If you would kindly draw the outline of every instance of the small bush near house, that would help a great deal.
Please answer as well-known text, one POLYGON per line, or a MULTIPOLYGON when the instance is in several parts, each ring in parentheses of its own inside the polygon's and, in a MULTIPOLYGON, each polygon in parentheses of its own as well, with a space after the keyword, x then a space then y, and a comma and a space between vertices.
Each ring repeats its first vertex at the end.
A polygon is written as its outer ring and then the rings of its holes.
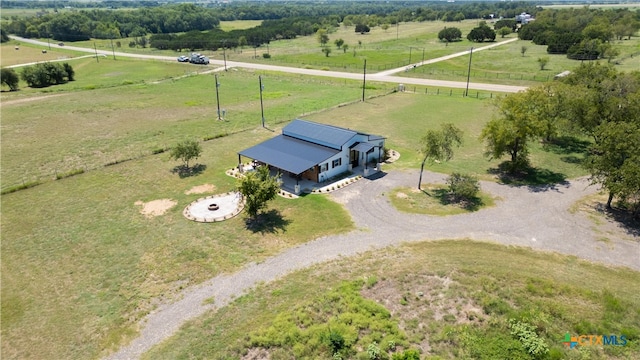
POLYGON ((447 183, 449 187, 449 190, 455 201, 467 201, 472 200, 477 197, 478 193, 480 189, 478 179, 472 175, 456 173, 454 173, 447 179, 447 183))

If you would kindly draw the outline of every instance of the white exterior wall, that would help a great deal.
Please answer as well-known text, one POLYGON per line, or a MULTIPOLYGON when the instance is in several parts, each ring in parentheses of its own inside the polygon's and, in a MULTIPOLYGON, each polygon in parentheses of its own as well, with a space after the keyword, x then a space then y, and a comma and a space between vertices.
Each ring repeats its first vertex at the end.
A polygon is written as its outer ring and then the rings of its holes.
POLYGON ((327 164, 327 171, 321 172, 319 174, 319 181, 321 182, 329 179, 344 172, 348 171, 349 157, 348 148, 347 146, 347 150, 344 150, 326 161, 319 164, 321 167, 323 164, 327 164), (341 158, 341 165, 332 168, 333 161, 341 158))

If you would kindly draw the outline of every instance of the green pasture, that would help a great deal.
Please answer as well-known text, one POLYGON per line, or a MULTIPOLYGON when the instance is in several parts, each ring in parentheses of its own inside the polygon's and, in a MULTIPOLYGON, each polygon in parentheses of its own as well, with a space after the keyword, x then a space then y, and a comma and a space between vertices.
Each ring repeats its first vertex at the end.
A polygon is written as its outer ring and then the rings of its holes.
MULTIPOLYGON (((27 89, 16 92, 4 92, 2 114, 2 189, 26 182, 46 180, 77 169, 91 170, 112 163, 143 156, 166 149, 184 138, 206 139, 254 128, 261 125, 261 111, 258 73, 234 70, 218 73, 218 94, 221 111, 226 111, 225 121, 217 121, 217 104, 214 74, 194 75, 202 66, 169 62, 102 58, 98 64, 93 58, 70 62, 76 71, 76 81, 39 90, 27 89), (32 101, 22 98, 27 95, 40 97, 32 101)), ((360 99, 362 91, 360 82, 319 78, 303 78, 285 74, 261 73, 263 83, 263 105, 266 122, 268 127, 317 111, 360 99)), ((367 96, 379 95, 389 91, 393 85, 372 83, 367 96)))
MULTIPOLYGON (((221 273, 235 271, 250 262, 260 261, 287 248, 318 237, 352 229, 351 219, 343 209, 321 194, 292 200, 279 198, 270 205, 270 220, 263 227, 252 230, 246 228, 243 214, 231 220, 214 224, 195 223, 185 219, 181 213, 189 203, 203 196, 234 190, 235 180, 224 173, 237 162, 237 151, 274 135, 268 130, 256 129, 203 143, 203 155, 198 161, 205 169, 196 176, 182 178, 171 171, 178 164, 165 153, 92 170, 82 174, 2 196, 2 358, 37 359, 95 359, 107 349, 113 349, 135 333, 137 321, 155 307, 159 299, 171 299, 181 290, 221 273), (142 203, 166 199, 176 202, 164 215, 149 218, 141 214, 142 203), (203 194, 186 194, 192 187, 210 183, 215 189, 203 194)), ((3 160, 13 155, 3 151, 3 160)))
MULTIPOLYGON (((446 26, 452 26, 451 23, 435 21, 418 23, 401 23, 386 30, 379 27, 372 28, 370 33, 363 34, 355 33, 353 26, 347 28, 343 26, 328 34, 329 38, 328 46, 332 51, 330 55, 326 57, 315 35, 300 37, 295 39, 275 41, 256 49, 250 48, 239 49, 225 52, 228 60, 251 62, 255 61, 347 71, 361 71, 366 58, 368 70, 373 72, 402 66, 422 60, 422 49, 425 49, 425 59, 429 59, 468 49, 468 41, 450 44, 447 47, 437 39, 437 33, 446 26), (336 47, 334 41, 338 39, 342 39, 349 46, 346 52, 336 47), (267 53, 272 57, 268 59, 262 58, 263 53, 267 53)), ((477 21, 466 21, 454 24, 466 33, 477 25, 477 21)), ((222 49, 214 53, 214 58, 223 58, 222 49)))
MULTIPOLYGON (((470 79, 472 82, 520 85, 534 85, 541 82, 553 80, 554 75, 567 70, 572 70, 580 65, 580 61, 572 60, 561 54, 555 55, 547 54, 546 46, 536 45, 529 41, 518 40, 518 41, 490 49, 474 52, 471 57, 471 75, 470 79), (545 69, 541 70, 537 59, 547 57, 549 61, 545 69), (522 54, 521 50, 523 46, 527 48, 526 53, 522 54)), ((397 75, 412 77, 466 81, 469 67, 470 56, 466 55, 435 63, 414 68, 407 72, 400 73, 397 75)), ((632 71, 640 68, 640 38, 632 38, 632 40, 614 41, 613 46, 621 52, 613 61, 619 71, 632 71)), ((483 46, 483 44, 470 44, 475 48, 483 46)), ((517 35, 513 34, 504 38, 513 38, 517 35)), ((497 37, 496 41, 505 40, 497 37)))
POLYGON ((293 273, 276 282, 261 286, 236 300, 230 305, 188 323, 175 336, 145 354, 144 359, 184 358, 238 359, 251 354, 270 355, 274 358, 292 358, 296 353, 311 352, 314 358, 331 358, 327 338, 330 331, 338 331, 348 341, 358 334, 357 343, 352 346, 356 359, 368 359, 367 350, 374 340, 385 356, 409 348, 430 350, 421 354, 421 358, 433 359, 454 358, 535 358, 526 353, 521 342, 510 334, 509 319, 530 324, 549 349, 547 359, 630 359, 640 357, 640 300, 637 295, 640 284, 638 273, 627 269, 599 266, 571 257, 519 248, 469 241, 439 241, 413 244, 393 249, 376 250, 359 257, 340 260, 293 273), (625 334, 629 340, 626 346, 584 347, 568 350, 562 343, 567 332, 574 336, 581 334, 625 334), (254 343, 271 343, 279 341, 267 349, 258 348, 254 343), (366 304, 368 311, 358 311, 357 304, 366 304), (350 287, 356 288, 356 295, 344 290, 350 287))
POLYGON ((221 30, 225 31, 240 30, 253 28, 259 26, 262 22, 262 20, 237 20, 233 21, 221 21, 219 26, 221 30))
MULTIPOLYGON (((411 92, 397 93, 325 112, 310 115, 305 118, 315 121, 353 128, 387 137, 386 145, 400 152, 400 160, 389 166, 393 168, 419 168, 422 159, 417 151, 422 137, 428 129, 438 128, 441 123, 451 123, 463 130, 463 146, 454 150, 454 158, 450 162, 427 164, 426 170, 444 173, 460 172, 474 174, 485 180, 495 179, 494 173, 505 159, 489 160, 483 156, 485 146, 478 138, 485 123, 494 116, 493 100, 485 98, 462 97, 462 92, 457 92, 450 96, 448 91, 437 95, 431 95, 435 92, 433 88, 427 95, 422 88, 417 87, 415 93, 411 92)), ((585 175, 585 171, 576 164, 584 158, 586 150, 582 141, 570 139, 569 143, 554 144, 532 143, 530 157, 533 166, 538 171, 530 180, 535 183, 554 182, 585 175), (575 142, 583 147, 571 146, 575 142)))
MULTIPOLYGON (((226 112, 225 121, 216 120, 217 107, 214 74, 199 74, 206 68, 177 62, 147 61, 108 58, 71 60, 77 81, 42 89, 31 89, 22 84, 19 92, 1 92, 2 117, 0 141, 2 190, 31 181, 42 181, 42 185, 2 195, 2 272, 2 358, 39 359, 95 359, 116 348, 135 335, 138 321, 161 301, 169 301, 181 290, 224 272, 229 272, 320 236, 348 231, 354 227, 343 208, 321 195, 308 195, 296 200, 279 198, 270 205, 270 221, 261 229, 248 230, 243 215, 223 223, 203 224, 186 221, 181 212, 190 202, 208 194, 187 193, 196 185, 215 185, 214 194, 232 190, 236 181, 223 172, 237 164, 237 152, 275 135, 289 121, 298 117, 386 136, 387 146, 400 152, 401 158, 387 169, 417 168, 421 159, 416 150, 425 131, 450 121, 465 131, 464 144, 448 163, 430 165, 427 170, 448 173, 455 171, 473 173, 485 179, 494 179, 492 172, 502 160, 487 161, 482 155, 483 146, 477 139, 483 125, 494 114, 490 98, 463 98, 459 93, 425 94, 425 88, 387 95, 396 84, 367 83, 367 101, 361 102, 361 82, 239 70, 218 73, 220 106, 226 112), (170 160, 167 149, 183 139, 197 139, 203 146, 201 173, 183 178, 171 171, 180 163, 170 160), (142 204, 164 199, 176 203, 162 215, 147 217, 140 213, 142 204), (262 128, 258 75, 262 75, 264 110, 268 130, 262 128)), ((532 164, 552 182, 585 174, 575 163, 583 156, 559 145, 551 148, 534 143, 531 152, 532 164)))

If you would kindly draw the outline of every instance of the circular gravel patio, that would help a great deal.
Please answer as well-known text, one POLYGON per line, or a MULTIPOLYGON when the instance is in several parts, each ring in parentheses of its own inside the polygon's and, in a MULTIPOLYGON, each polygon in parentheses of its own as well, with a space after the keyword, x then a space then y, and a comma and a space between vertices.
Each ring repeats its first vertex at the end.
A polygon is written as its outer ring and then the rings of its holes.
POLYGON ((213 195, 196 200, 191 203, 184 209, 183 214, 187 219, 198 222, 216 222, 231 219, 242 211, 244 207, 244 202, 241 194, 237 192, 228 192, 230 193, 213 195))

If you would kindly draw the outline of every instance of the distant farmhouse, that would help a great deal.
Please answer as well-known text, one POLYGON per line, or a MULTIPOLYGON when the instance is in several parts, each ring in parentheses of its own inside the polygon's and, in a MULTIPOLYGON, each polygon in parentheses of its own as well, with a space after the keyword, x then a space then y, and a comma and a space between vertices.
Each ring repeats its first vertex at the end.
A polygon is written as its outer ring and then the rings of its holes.
POLYGON ((530 14, 524 12, 519 15, 516 15, 516 23, 524 25, 535 20, 530 14))
POLYGON ((385 138, 381 136, 368 134, 344 128, 296 119, 282 129, 282 134, 238 153, 239 168, 242 168, 242 157, 249 158, 260 164, 265 164, 273 168, 279 169, 282 174, 298 179, 304 179, 316 182, 322 182, 330 179, 335 176, 360 167, 365 170, 369 167, 373 167, 384 158, 384 150, 385 138))

